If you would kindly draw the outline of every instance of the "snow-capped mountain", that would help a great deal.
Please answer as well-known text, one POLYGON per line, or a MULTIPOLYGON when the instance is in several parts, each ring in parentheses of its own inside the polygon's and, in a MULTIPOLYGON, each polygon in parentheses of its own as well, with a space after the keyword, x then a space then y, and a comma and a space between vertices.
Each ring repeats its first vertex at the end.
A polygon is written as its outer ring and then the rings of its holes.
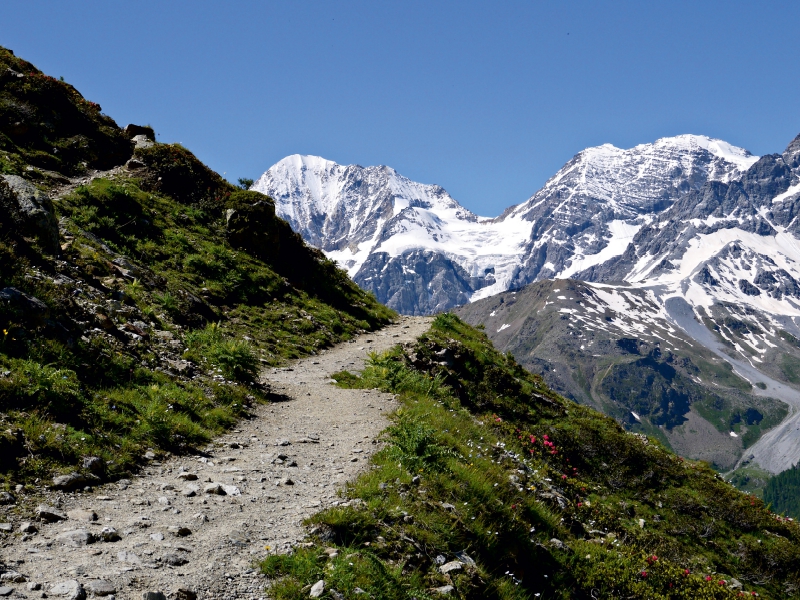
POLYGON ((498 218, 479 217, 457 203, 442 187, 412 182, 389 167, 344 166, 316 157, 293 155, 282 160, 262 175, 252 188, 275 198, 277 212, 303 237, 339 263, 364 288, 375 293, 379 300, 405 314, 433 313, 547 277, 567 277, 622 255, 632 238, 659 213, 708 181, 726 183, 736 178, 758 159, 744 150, 707 137, 684 135, 622 150, 607 144, 580 152, 526 202, 508 209, 498 218))

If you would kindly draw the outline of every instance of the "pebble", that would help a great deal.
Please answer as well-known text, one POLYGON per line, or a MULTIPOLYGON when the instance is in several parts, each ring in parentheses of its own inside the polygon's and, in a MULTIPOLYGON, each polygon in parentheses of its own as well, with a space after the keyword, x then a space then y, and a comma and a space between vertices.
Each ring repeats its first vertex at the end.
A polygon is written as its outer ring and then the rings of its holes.
POLYGON ((4 587, 0 587, 0 597, 4 597, 9 596, 14 592, 14 588, 3 586, 4 587))

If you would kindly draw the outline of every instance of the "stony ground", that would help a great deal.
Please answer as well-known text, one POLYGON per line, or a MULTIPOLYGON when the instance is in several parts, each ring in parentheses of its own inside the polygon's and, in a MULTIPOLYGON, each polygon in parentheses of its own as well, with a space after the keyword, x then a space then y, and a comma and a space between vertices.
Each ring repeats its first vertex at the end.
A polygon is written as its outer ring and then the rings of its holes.
POLYGON ((0 596, 37 598, 97 596, 140 599, 149 592, 159 592, 170 598, 233 599, 266 598, 265 581, 254 566, 269 552, 282 552, 304 540, 303 519, 319 509, 342 502, 336 490, 365 467, 371 454, 379 447, 375 440, 387 424, 387 415, 395 406, 390 395, 372 391, 339 389, 331 385, 330 374, 342 370, 360 371, 367 355, 416 338, 429 327, 429 318, 410 318, 313 356, 263 374, 277 401, 256 408, 252 417, 197 455, 151 461, 139 477, 78 493, 46 492, 34 503, 20 498, 17 506, 0 507, 0 596), (37 512, 39 500, 47 509, 37 512))

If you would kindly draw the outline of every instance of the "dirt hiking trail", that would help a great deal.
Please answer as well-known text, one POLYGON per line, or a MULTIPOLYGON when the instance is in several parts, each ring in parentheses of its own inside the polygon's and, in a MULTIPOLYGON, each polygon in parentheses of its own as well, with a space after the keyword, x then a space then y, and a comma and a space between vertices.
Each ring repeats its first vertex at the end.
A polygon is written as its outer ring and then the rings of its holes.
POLYGON ((254 567, 268 552, 285 551, 304 540, 302 519, 324 508, 344 501, 335 492, 367 465, 369 458, 377 449, 376 438, 388 424, 387 414, 397 406, 391 395, 375 391, 339 389, 331 384, 330 374, 341 370, 360 371, 370 351, 384 352, 396 344, 413 341, 430 327, 430 317, 402 317, 398 323, 283 367, 264 371, 262 378, 279 401, 255 407, 250 419, 242 420, 235 429, 211 443, 202 456, 171 457, 161 462, 154 460, 135 478, 99 487, 88 493, 43 492, 42 511, 20 499, 18 507, 0 507, 0 598, 148 598, 193 599, 266 599, 265 579, 254 567))

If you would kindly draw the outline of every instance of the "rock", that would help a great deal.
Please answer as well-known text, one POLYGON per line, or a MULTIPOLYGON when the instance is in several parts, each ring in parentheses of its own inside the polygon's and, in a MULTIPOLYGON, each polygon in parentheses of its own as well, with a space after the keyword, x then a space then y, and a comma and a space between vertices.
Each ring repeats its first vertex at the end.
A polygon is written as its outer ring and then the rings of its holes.
POLYGON ((125 164, 125 168, 129 170, 136 170, 141 169, 146 167, 145 163, 135 158, 130 158, 125 164))
POLYGON ((77 580, 69 580, 57 583, 51 586, 47 593, 51 596, 55 596, 67 598, 69 600, 82 600, 87 596, 83 587, 77 580))
POLYGON ((284 439, 282 440, 278 440, 276 443, 277 446, 287 446, 291 444, 292 443, 288 440, 284 439))
POLYGON ((107 542, 115 542, 121 540, 121 537, 115 528, 111 527, 104 527, 101 531, 99 536, 102 541, 107 542))
POLYGON ((22 574, 18 572, 14 571, 6 571, 0 575, 0 581, 10 583, 23 583, 27 581, 27 578, 22 574))
POLYGON ((13 531, 13 524, 9 523, 0 523, 0 532, 4 532, 9 533, 13 531))
POLYGON ((132 140, 135 144, 135 148, 148 148, 154 146, 154 142, 150 140, 147 136, 143 135, 137 135, 132 138, 132 140))
POLYGON ((309 594, 310 598, 317 598, 321 597, 324 592, 325 584, 324 580, 318 580, 311 588, 309 594))
POLYGON ((3 586, 1 587, 0 588, 0 597, 5 597, 9 596, 14 593, 14 588, 3 586))
POLYGON ((197 600, 197 593, 187 588, 178 588, 175 595, 176 600, 197 600))
POLYGON ((279 482, 283 485, 294 485, 294 481, 291 478, 287 477, 283 479, 279 482))
POLYGON ((239 488, 235 486, 223 484, 222 487, 224 491, 227 495, 234 496, 240 496, 241 492, 239 488))
POLYGON ((28 320, 37 326, 44 325, 49 315, 49 308, 39 299, 28 295, 13 287, 8 287, 0 290, 0 302, 13 308, 20 312, 24 318, 28 320))
POLYGON ((15 504, 16 500, 14 496, 9 493, 4 491, 0 491, 0 505, 4 505, 15 504))
POLYGON ((94 535, 88 531, 83 529, 79 529, 62 533, 57 536, 56 540, 66 546, 81 547, 95 542, 96 540, 94 535))
POLYGON ((139 556, 131 552, 122 550, 118 553, 117 557, 119 561, 131 564, 139 565, 141 564, 141 560, 139 556))
POLYGON ((442 502, 441 505, 442 508, 447 511, 451 511, 455 510, 455 506, 451 504, 442 502))
POLYGON ((82 474, 74 472, 67 475, 57 476, 53 478, 53 488, 68 491, 78 488, 82 488, 89 485, 95 485, 100 482, 100 479, 96 476, 92 474, 82 474))
POLYGON ((132 139, 136 136, 141 135, 155 142, 155 132, 151 126, 142 126, 134 124, 128 124, 123 130, 125 134, 128 139, 132 139))
POLYGON ((27 590, 32 591, 37 591, 42 589, 42 584, 38 582, 28 582, 26 586, 27 590))
POLYGON ((156 458, 156 454, 152 451, 149 451, 145 452, 144 457, 145 459, 150 461, 155 459, 156 458))
POLYGON ((90 510, 78 509, 67 511, 67 515, 69 519, 78 521, 93 522, 97 520, 98 516, 94 511, 90 510))
POLYGON ((441 595, 450 595, 455 590, 454 586, 450 585, 444 585, 446 586, 436 587, 438 588, 433 588, 433 591, 441 595))
POLYGON ((469 567, 476 567, 476 563, 474 559, 473 559, 464 551, 457 551, 459 552, 454 552, 454 554, 458 560, 462 561, 466 565, 469 567))
POLYGON ((168 553, 163 556, 162 559, 163 562, 171 566, 181 566, 186 564, 190 561, 185 557, 176 553, 168 553))
POLYGON ((199 491, 199 487, 195 485, 189 484, 181 491, 181 494, 186 497, 194 497, 197 493, 199 491))
POLYGON ((217 483, 212 483, 205 486, 204 491, 205 494, 220 495, 227 495, 221 484, 217 483))
POLYGON ((117 593, 116 586, 110 582, 105 580, 95 580, 88 583, 87 586, 90 592, 95 596, 109 596, 117 593))
POLYGON ((60 250, 58 222, 54 214, 53 204, 49 196, 21 177, 14 175, 1 175, 0 180, 0 210, 10 217, 11 225, 16 228, 18 233, 26 237, 34 238, 44 251, 53 254, 58 254, 60 250))
POLYGON ((101 473, 104 468, 103 460, 98 457, 92 456, 83 457, 83 468, 88 470, 94 473, 101 473))
POLYGON ((21 533, 34 534, 38 532, 38 529, 33 522, 22 522, 20 525, 19 530, 21 533))
POLYGON ((67 516, 56 509, 45 505, 40 505, 36 511, 36 516, 39 521, 50 523, 68 519, 67 516))
POLYGON ((162 505, 168 506, 172 505, 171 504, 170 500, 166 497, 159 497, 158 499, 158 503, 162 505))
POLYGON ((458 561, 451 561, 447 563, 438 568, 442 574, 446 574, 455 571, 462 570, 464 566, 462 562, 458 561))
POLYGON ((159 532, 150 535, 150 538, 155 541, 162 541, 165 539, 163 534, 159 532))
POLYGON ((566 550, 569 548, 562 541, 556 538, 552 538, 550 541, 550 545, 555 548, 559 550, 566 550))
POLYGON ((196 474, 188 472, 181 472, 183 473, 179 473, 177 477, 182 480, 187 481, 194 481, 198 479, 198 477, 196 474))
POLYGON ((169 526, 168 531, 172 534, 178 537, 184 537, 188 536, 192 534, 192 532, 189 528, 180 526, 169 526))

